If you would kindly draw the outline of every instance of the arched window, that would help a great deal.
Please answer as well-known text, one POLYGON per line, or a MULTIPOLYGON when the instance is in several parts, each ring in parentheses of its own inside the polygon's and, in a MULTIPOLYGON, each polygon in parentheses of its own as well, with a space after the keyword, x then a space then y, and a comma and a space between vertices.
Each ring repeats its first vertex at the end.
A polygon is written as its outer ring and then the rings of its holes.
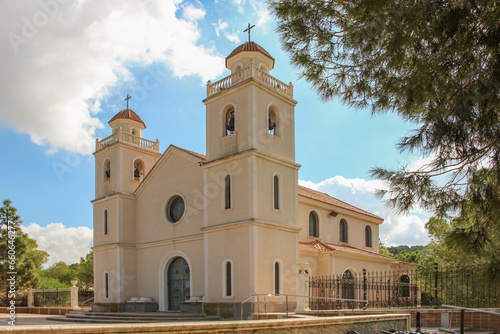
POLYGON ((317 214, 313 211, 312 210, 309 214, 309 236, 312 237, 318 237, 319 235, 319 225, 318 218, 317 214))
POLYGON ((108 211, 106 210, 104 210, 103 225, 103 231, 104 235, 107 235, 108 233, 108 211))
POLYGON ((372 247, 372 231, 370 226, 366 226, 365 229, 365 246, 368 247, 372 247))
POLYGON ((105 162, 104 167, 104 181, 108 181, 110 180, 111 170, 110 165, 110 161, 108 158, 105 162))
POLYGON ((342 278, 342 298, 347 299, 354 299, 355 295, 355 281, 353 273, 349 270, 347 270, 343 273, 342 278))
POLYGON ((109 298, 109 275, 110 274, 106 273, 104 275, 104 298, 109 298))
POLYGON ((231 209, 231 176, 228 174, 225 178, 225 209, 231 209))
POLYGON ((229 135, 234 133, 235 131, 235 115, 234 108, 230 108, 226 111, 224 121, 224 135, 229 135))
POLYGON ((280 188, 279 190, 280 181, 278 175, 274 175, 273 190, 274 209, 279 210, 280 208, 280 196, 280 188))
POLYGON ((144 172, 144 163, 140 160, 136 160, 134 161, 133 172, 133 180, 139 182, 143 180, 144 172))
POLYGON ((341 242, 343 242, 347 243, 348 241, 348 225, 345 219, 341 219, 339 227, 339 237, 341 242))
POLYGON ((410 279, 408 275, 402 275, 399 279, 399 288, 398 290, 400 297, 410 297, 410 279))
POLYGON ((138 136, 138 132, 136 128, 132 128, 131 130, 131 134, 134 136, 138 136))
POLYGON ((280 294, 280 281, 281 277, 280 272, 280 265, 279 261, 275 261, 274 266, 274 293, 276 294, 280 294))
POLYGON ((268 116, 268 121, 267 119, 268 125, 268 130, 269 134, 276 135, 278 135, 277 130, 277 120, 276 113, 273 109, 269 109, 268 116))
POLYGON ((228 260, 225 264, 225 296, 231 296, 233 295, 232 290, 232 275, 233 277, 232 263, 229 261, 228 260))

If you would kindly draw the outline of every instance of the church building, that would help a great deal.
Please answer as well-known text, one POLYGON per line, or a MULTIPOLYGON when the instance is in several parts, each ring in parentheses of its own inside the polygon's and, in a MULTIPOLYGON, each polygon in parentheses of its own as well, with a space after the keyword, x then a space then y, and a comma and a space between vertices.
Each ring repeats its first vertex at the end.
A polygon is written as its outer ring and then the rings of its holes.
POLYGON ((397 270, 403 264, 379 253, 379 225, 383 223, 382 218, 323 193, 297 185, 300 165, 295 162, 295 107, 297 103, 293 98, 293 85, 284 83, 270 75, 276 61, 265 49, 253 42, 245 42, 228 55, 225 66, 232 74, 216 82, 207 84, 207 95, 203 102, 206 107, 206 155, 171 145, 162 155, 158 142, 142 137, 146 126, 137 113, 127 108, 116 114, 109 122, 112 132, 109 137, 96 141, 95 162, 95 197, 93 201, 95 310, 125 311, 135 301, 145 301, 161 311, 175 311, 188 304, 209 305, 219 308, 237 306, 254 294, 293 295, 306 293, 300 283, 309 275, 325 274, 353 275, 366 270, 397 270))

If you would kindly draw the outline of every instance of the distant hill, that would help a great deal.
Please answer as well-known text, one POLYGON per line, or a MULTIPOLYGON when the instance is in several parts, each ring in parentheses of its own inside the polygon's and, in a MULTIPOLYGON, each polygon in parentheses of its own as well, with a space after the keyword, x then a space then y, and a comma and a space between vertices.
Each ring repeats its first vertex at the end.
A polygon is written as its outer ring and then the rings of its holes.
POLYGON ((427 246, 417 245, 413 246, 401 245, 399 246, 395 246, 387 247, 388 250, 393 254, 398 254, 404 251, 407 253, 415 252, 416 251, 421 250, 425 250, 427 246))

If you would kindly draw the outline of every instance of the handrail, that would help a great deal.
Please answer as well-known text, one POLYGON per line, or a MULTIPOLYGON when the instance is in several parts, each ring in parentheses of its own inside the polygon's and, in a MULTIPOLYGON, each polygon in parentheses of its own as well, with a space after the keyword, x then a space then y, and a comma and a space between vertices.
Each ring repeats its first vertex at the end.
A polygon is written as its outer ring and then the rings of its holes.
POLYGON ((283 296, 286 297, 286 304, 287 318, 288 316, 288 297, 310 298, 322 299, 335 300, 340 300, 354 302, 362 302, 366 303, 366 308, 369 304, 369 300, 349 299, 345 298, 325 297, 321 297, 301 295, 283 294, 253 294, 248 298, 242 302, 241 301, 240 307, 240 311, 241 315, 240 319, 243 320, 243 304, 247 302, 255 297, 264 296, 269 297, 273 296, 275 297, 279 297, 283 296))
POLYGON ((81 303, 83 309, 85 303, 87 303, 95 298, 96 297, 91 297, 93 298, 90 298, 86 300, 81 303))
POLYGON ((444 305, 444 304, 440 306, 451 308, 458 309, 460 309, 472 311, 486 313, 498 315, 500 315, 500 313, 499 312, 487 311, 479 309, 470 308, 464 307, 453 306, 449 305, 444 305))

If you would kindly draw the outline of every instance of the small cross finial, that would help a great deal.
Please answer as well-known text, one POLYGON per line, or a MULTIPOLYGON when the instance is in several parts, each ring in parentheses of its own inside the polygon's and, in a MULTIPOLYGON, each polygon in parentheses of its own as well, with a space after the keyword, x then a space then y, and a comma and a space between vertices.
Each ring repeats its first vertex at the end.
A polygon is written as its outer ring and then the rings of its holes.
POLYGON ((128 93, 127 96, 127 98, 123 100, 127 102, 127 109, 129 109, 129 101, 131 97, 131 95, 130 97, 128 93))
POLYGON ((252 27, 250 23, 248 23, 248 28, 243 31, 243 32, 247 32, 248 30, 248 39, 249 43, 251 41, 250 37, 251 29, 255 27, 255 25, 252 25, 252 27))

